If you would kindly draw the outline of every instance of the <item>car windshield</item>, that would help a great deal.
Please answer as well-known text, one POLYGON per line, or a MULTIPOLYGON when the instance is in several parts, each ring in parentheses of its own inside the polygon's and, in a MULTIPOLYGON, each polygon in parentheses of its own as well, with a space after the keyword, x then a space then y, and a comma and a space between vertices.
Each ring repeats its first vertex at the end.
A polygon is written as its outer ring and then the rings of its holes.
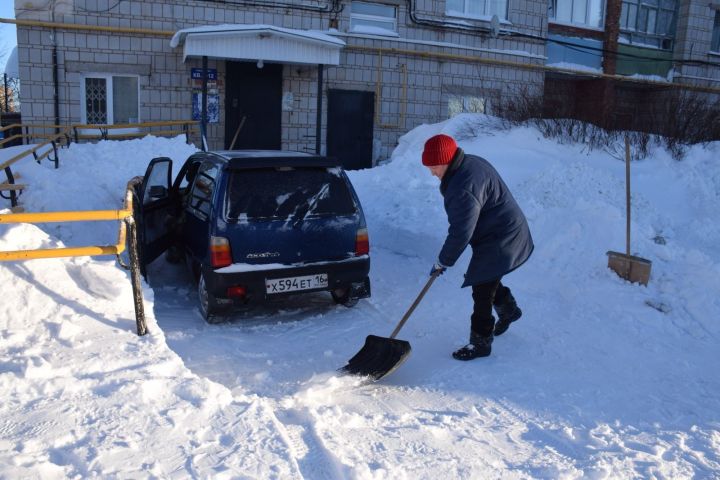
POLYGON ((299 221, 310 215, 350 215, 356 212, 355 203, 339 168, 269 168, 265 169, 237 170, 231 173, 227 192, 226 209, 228 220, 249 219, 285 219, 299 221))

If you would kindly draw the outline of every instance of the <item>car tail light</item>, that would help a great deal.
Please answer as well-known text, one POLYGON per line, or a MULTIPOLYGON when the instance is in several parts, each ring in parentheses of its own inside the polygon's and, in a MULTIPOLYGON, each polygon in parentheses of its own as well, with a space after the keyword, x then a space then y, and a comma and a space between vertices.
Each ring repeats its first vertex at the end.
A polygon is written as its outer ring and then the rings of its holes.
POLYGON ((232 264, 232 257, 230 245, 228 239, 224 237, 220 237, 210 236, 210 248, 211 264, 213 268, 225 267, 232 264))
POLYGON ((359 228, 356 233, 355 252, 355 256, 365 255, 369 253, 369 241, 368 232, 366 228, 359 228))
POLYGON ((243 286, 232 286, 227 288, 227 292, 226 293, 228 298, 244 298, 246 295, 246 288, 243 286))

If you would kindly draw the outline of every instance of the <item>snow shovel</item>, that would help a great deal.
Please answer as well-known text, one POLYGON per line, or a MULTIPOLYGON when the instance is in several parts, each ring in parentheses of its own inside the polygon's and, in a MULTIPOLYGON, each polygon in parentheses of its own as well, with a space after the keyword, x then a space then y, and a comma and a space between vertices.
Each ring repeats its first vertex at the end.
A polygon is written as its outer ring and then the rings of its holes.
POLYGON ((651 261, 646 259, 634 256, 630 254, 630 226, 631 222, 630 169, 630 142, 626 135, 625 140, 626 186, 626 253, 608 251, 608 267, 618 274, 620 277, 633 283, 638 283, 644 285, 648 284, 652 265, 651 261))
POLYGON ((381 337, 373 335, 368 335, 364 345, 358 353, 349 360, 347 365, 338 370, 352 375, 367 376, 376 381, 388 375, 399 367, 408 357, 411 352, 410 343, 404 340, 394 339, 422 299, 436 278, 440 275, 439 270, 431 276, 409 309, 405 314, 389 337, 381 337))

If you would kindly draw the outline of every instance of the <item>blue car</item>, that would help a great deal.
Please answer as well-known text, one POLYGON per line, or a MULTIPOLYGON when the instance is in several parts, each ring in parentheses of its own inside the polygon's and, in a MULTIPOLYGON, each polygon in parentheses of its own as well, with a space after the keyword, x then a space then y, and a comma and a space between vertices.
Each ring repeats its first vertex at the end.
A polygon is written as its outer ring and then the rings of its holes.
POLYGON ((210 324, 219 321, 235 307, 251 302, 308 292, 329 291, 336 303, 353 307, 361 298, 370 297, 369 271, 370 267, 368 232, 360 202, 347 176, 338 162, 330 158, 295 152, 273 151, 222 151, 196 153, 185 162, 175 180, 171 180, 172 160, 164 157, 152 159, 137 193, 137 219, 142 270, 165 251, 168 261, 185 261, 197 280, 200 312, 210 324))

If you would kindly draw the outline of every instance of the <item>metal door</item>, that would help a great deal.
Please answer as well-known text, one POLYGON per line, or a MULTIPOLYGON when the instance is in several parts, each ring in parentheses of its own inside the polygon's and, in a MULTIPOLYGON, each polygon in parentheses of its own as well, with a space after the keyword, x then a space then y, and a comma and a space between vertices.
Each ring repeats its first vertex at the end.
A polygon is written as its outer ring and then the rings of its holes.
POLYGON ((375 97, 373 92, 329 89, 328 93, 327 136, 327 154, 340 160, 344 168, 350 169, 372 168, 374 101, 375 97))
POLYGON ((227 61, 226 68, 225 149, 242 149, 281 149, 281 108, 282 86, 282 64, 264 64, 262 68, 258 68, 256 63, 227 61))

